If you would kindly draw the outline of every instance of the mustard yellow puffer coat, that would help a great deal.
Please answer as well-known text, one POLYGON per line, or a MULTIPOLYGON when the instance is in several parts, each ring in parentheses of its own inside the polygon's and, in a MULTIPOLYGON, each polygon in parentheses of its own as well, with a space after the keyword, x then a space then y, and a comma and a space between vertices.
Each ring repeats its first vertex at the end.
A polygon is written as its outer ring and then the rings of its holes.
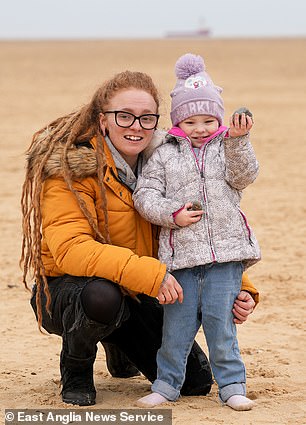
MULTIPOLYGON (((108 279, 130 290, 155 297, 166 273, 166 265, 157 260, 157 229, 140 216, 133 206, 132 195, 131 191, 120 182, 112 156, 106 143, 104 141, 104 150, 106 158, 106 166, 104 180, 106 192, 110 238, 112 244, 103 244, 95 240, 94 234, 87 220, 82 213, 74 196, 69 189, 61 176, 61 146, 52 153, 44 169, 44 181, 41 199, 42 223, 42 257, 45 270, 47 276, 57 276, 67 274, 78 276, 96 276, 108 279)), ((97 164, 95 150, 97 140, 93 139, 90 144, 92 148, 85 146, 71 149, 68 154, 68 158, 74 181, 74 187, 79 193, 98 225, 100 232, 104 233, 104 220, 101 195, 98 184, 97 175, 97 164)), ((246 275, 244 275, 242 288, 252 293, 257 302, 257 292, 246 275)))

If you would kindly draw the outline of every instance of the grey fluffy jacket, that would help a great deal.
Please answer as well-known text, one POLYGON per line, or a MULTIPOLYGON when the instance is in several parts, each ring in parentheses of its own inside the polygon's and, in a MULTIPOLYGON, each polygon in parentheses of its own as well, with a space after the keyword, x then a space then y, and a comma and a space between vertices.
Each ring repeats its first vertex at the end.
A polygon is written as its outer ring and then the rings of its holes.
POLYGON ((250 266, 260 259, 260 250, 256 239, 240 207, 241 191, 255 180, 258 173, 258 163, 249 139, 248 135, 237 138, 225 138, 226 129, 202 147, 197 157, 190 144, 190 140, 186 138, 167 134, 164 143, 157 148, 149 159, 138 179, 137 186, 133 196, 136 209, 149 221, 162 227, 160 235, 159 252, 159 259, 166 264, 169 271, 217 262, 242 261, 245 268, 250 266), (175 224, 173 214, 183 207, 186 202, 200 201, 205 212, 200 221, 186 227, 180 227, 175 224))

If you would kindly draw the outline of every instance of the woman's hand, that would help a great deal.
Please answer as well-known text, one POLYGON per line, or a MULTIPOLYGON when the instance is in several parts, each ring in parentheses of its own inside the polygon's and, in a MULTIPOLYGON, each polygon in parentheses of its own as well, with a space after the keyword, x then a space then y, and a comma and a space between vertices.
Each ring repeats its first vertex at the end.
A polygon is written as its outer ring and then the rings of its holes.
POLYGON ((159 291, 157 295, 157 299, 158 299, 160 304, 173 304, 177 299, 181 304, 183 300, 183 290, 182 288, 175 278, 170 273, 166 278, 166 279, 162 284, 159 289, 159 291))
POLYGON ((203 210, 193 210, 191 209, 193 205, 190 201, 184 205, 184 207, 177 213, 176 214, 174 220, 177 225, 181 227, 184 227, 197 222, 200 220, 204 212, 203 210))
POLYGON ((253 312, 255 306, 255 302, 252 297, 249 293, 245 291, 241 291, 238 295, 234 303, 233 311, 234 317, 235 315, 234 321, 236 324, 240 324, 244 323, 247 319, 249 314, 253 312))

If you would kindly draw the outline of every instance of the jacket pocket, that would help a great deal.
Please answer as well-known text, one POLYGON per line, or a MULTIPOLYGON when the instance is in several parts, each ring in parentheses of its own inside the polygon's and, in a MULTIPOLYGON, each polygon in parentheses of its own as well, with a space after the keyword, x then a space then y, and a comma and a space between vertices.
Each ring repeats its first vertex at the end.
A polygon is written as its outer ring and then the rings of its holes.
POLYGON ((169 245, 170 247, 171 257, 173 260, 174 254, 174 229, 171 229, 169 235, 169 245))
POLYGON ((170 229, 169 238, 170 257, 170 259, 169 257, 170 263, 168 268, 170 272, 171 271, 173 266, 174 257, 175 251, 174 247, 175 242, 174 237, 175 239, 175 231, 174 229, 170 229))
POLYGON ((238 209, 239 213, 242 218, 244 224, 244 228, 246 229, 248 240, 251 245, 253 245, 252 236, 252 231, 248 223, 247 217, 245 215, 242 210, 238 207, 238 209))

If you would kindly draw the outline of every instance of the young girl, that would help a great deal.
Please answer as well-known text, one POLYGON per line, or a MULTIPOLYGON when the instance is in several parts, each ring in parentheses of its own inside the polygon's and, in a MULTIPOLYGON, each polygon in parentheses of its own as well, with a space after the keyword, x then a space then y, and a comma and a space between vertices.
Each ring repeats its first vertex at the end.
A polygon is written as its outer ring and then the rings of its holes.
MULTIPOLYGON (((160 235, 159 259, 166 264, 168 272, 173 274, 182 287, 184 296, 183 301, 164 305, 164 320, 162 345, 157 355, 158 375, 152 386, 152 393, 138 401, 138 405, 150 407, 178 399, 185 375, 186 360, 197 332, 202 324, 209 351, 210 360, 214 376, 219 388, 219 396, 222 402, 236 410, 250 410, 254 404, 246 395, 246 373, 239 351, 232 311, 233 302, 239 292, 243 270, 258 261, 260 257, 259 247, 245 216, 239 206, 242 190, 254 181, 258 173, 258 164, 249 140, 249 132, 253 124, 252 118, 244 114, 235 114, 231 120, 229 128, 222 126, 224 111, 221 89, 215 86, 206 71, 203 58, 187 53, 176 62, 177 83, 171 94, 172 99, 171 116, 173 127, 167 134, 165 142, 155 150, 139 178, 133 198, 137 210, 148 220, 162 227, 160 235)), ((164 303, 163 297, 158 297, 160 302, 164 303)))

